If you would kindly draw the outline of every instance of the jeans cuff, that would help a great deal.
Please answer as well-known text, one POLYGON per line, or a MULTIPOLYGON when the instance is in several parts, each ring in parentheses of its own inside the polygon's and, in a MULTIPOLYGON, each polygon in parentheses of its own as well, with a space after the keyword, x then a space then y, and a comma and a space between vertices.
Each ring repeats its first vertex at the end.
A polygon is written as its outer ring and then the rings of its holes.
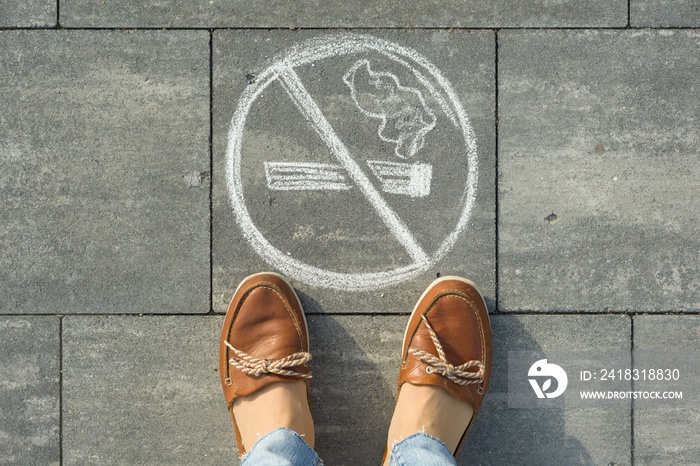
POLYGON ((452 453, 444 443, 439 439, 424 432, 417 432, 393 444, 391 451, 390 462, 390 466, 417 465, 431 465, 438 466, 457 465, 452 453))
POLYGON ((241 466, 248 464, 255 465, 285 465, 294 466, 299 465, 310 466, 319 466, 323 464, 315 451, 307 444, 299 434, 289 429, 280 427, 259 438, 250 450, 242 458, 241 466))

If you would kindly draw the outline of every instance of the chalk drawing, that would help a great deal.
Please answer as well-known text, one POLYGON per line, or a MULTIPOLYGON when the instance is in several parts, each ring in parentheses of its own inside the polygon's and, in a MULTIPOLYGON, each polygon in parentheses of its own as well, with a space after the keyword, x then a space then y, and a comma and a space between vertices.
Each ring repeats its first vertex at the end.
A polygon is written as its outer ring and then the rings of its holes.
POLYGON ((396 143, 395 154, 401 158, 411 158, 424 146, 426 134, 436 126, 436 117, 427 105, 420 90, 402 86, 394 74, 387 72, 376 72, 371 70, 369 60, 364 59, 356 62, 344 76, 344 82, 349 86, 353 100, 362 113, 367 116, 381 120, 378 132, 380 139, 386 142, 396 143))
MULTIPOLYGON (((323 163, 303 162, 264 162, 264 166, 268 189, 274 191, 291 191, 295 190, 330 191, 348 190, 352 188, 346 177, 344 168, 340 165, 323 163)), ((406 163, 368 160, 367 164, 372 172, 381 183, 383 192, 414 197, 424 197, 429 195, 432 175, 432 165, 423 163, 406 163)))
MULTIPOLYGON (((231 123, 226 156, 226 172, 228 192, 238 225, 249 244, 264 260, 283 273, 313 286, 350 291, 368 290, 394 285, 424 272, 439 262, 454 245, 458 237, 467 226, 474 203, 478 175, 475 137, 467 116, 449 83, 435 66, 413 50, 372 36, 353 34, 340 34, 316 38, 300 43, 275 59, 272 65, 257 75, 257 80, 243 91, 231 123), (463 138, 467 174, 464 189, 459 200, 462 204, 460 215, 456 225, 430 254, 424 251, 400 217, 394 212, 363 170, 355 161, 297 75, 294 68, 318 62, 330 57, 366 55, 376 53, 399 64, 411 74, 454 126, 460 131, 463 138), (334 179, 334 183, 346 182, 359 189, 381 220, 404 248, 413 263, 389 271, 345 273, 322 269, 303 262, 275 248, 253 223, 244 199, 241 166, 241 151, 246 118, 253 104, 270 85, 277 82, 282 85, 293 102, 310 125, 326 144, 330 152, 338 161, 350 181, 334 179)), ((371 171, 381 178, 417 178, 416 185, 410 188, 403 184, 402 193, 418 197, 429 189, 427 168, 416 168, 418 175, 385 164, 375 163, 371 171)), ((421 145, 419 137, 403 144, 409 153, 421 145)), ((275 175, 293 175, 288 165, 275 175)), ((331 166, 326 166, 324 176, 330 176, 331 166)), ((397 90, 401 91, 399 81, 394 81, 397 90)))
POLYGON ((377 213, 379 217, 402 245, 410 257, 418 263, 427 261, 428 257, 402 220, 397 216, 360 167, 353 159, 351 155, 304 86, 299 78, 292 68, 285 68, 279 71, 279 79, 293 101, 311 125, 348 173, 350 177, 359 188, 377 213))
POLYGON ((430 195, 430 187, 432 175, 432 165, 415 163, 414 164, 383 161, 366 161, 371 170, 380 180, 382 184, 383 191, 389 193, 407 195, 413 197, 424 197, 430 195))
POLYGON ((282 162, 264 162, 265 171, 268 189, 273 190, 348 190, 352 187, 346 180, 343 169, 340 165, 316 163, 282 162))

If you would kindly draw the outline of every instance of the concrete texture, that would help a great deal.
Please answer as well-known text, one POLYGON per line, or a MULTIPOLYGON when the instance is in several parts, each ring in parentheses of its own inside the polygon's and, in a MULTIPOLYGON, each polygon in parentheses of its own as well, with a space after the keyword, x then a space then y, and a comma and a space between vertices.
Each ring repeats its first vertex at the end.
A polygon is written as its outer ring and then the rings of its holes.
MULTIPOLYGON (((280 84, 274 81, 254 103, 246 120, 241 153, 241 173, 243 197, 253 223, 269 242, 284 254, 319 269, 342 273, 385 272, 410 265, 412 260, 356 187, 341 191, 281 191, 268 189, 263 162, 294 162, 339 163, 306 121, 280 84)), ((352 292, 323 289, 296 277, 296 269, 286 273, 302 291, 302 299, 308 312, 409 312, 423 289, 438 274, 458 274, 472 278, 491 303, 495 293, 494 250, 495 233, 494 176, 494 36, 492 32, 434 31, 370 32, 374 36, 417 50, 436 66, 450 82, 477 135, 478 183, 471 219, 446 257, 412 280, 375 290, 352 292)), ((275 56, 295 43, 331 35, 317 32, 275 31, 271 32, 230 31, 214 33, 214 84, 213 303, 215 311, 224 312, 237 283, 252 271, 276 268, 276 263, 266 263, 246 243, 244 232, 238 225, 227 193, 226 156, 228 131, 241 94, 273 62, 275 56)), ((433 166, 432 192, 425 198, 386 193, 386 201, 407 226, 428 255, 432 255, 457 224, 467 181, 466 144, 444 114, 428 136, 416 159, 433 166)), ((407 70, 375 53, 339 55, 295 68, 298 74, 360 167, 373 159, 398 161, 392 144, 381 141, 377 133, 378 120, 366 117, 356 109, 343 76, 358 60, 368 57, 376 70, 391 70, 406 87, 413 85, 407 70)))
POLYGON ((363 464, 380 464, 386 443, 388 427, 393 413, 396 386, 401 358, 401 346, 407 321, 405 316, 310 316, 309 321, 310 343, 313 359, 310 363, 314 376, 311 387, 312 407, 316 429, 316 451, 326 464, 348 465, 363 464))
POLYGON ((427 2, 408 1, 374 2, 366 0, 329 4, 314 0, 296 1, 291 9, 289 3, 278 0, 267 1, 255 0, 246 3, 176 0, 167 2, 123 0, 106 2, 92 2, 88 0, 61 0, 61 25, 73 27, 111 27, 117 25, 128 27, 287 27, 481 27, 618 27, 627 25, 627 3, 623 0, 565 0, 527 3, 514 0, 431 1, 427 2))
POLYGON ((63 350, 63 461, 67 464, 229 464, 235 454, 234 439, 218 376, 218 340, 222 319, 199 316, 118 317, 70 316, 64 319, 63 350))
POLYGON ((666 2, 662 0, 632 0, 630 4, 630 14, 631 24, 636 27, 700 27, 700 4, 695 0, 678 0, 671 2, 666 2))
POLYGON ((696 31, 503 31, 499 36, 499 263, 500 306, 501 310, 600 311, 607 309, 656 311, 700 309, 700 212, 698 200, 700 167, 697 163, 700 84, 698 47, 700 36, 696 31))
POLYGON ((60 349, 60 320, 55 317, 28 317, 0 316, 0 445, 0 464, 35 464, 58 465, 60 457, 60 416, 59 411, 60 349))
POLYGON ((0 27, 42 27, 55 26, 57 18, 57 7, 58 3, 54 0, 0 0, 0 27))
MULTIPOLYGON (((202 316, 114 317, 72 316, 64 318, 64 362, 63 429, 64 461, 68 464, 224 464, 237 457, 233 429, 223 398, 218 377, 218 339, 223 318, 202 316)), ((330 464, 372 464, 380 461, 394 404, 394 392, 400 359, 401 344, 406 322, 405 317, 359 316, 314 316, 309 319, 313 378, 311 395, 317 434, 318 453, 330 464)))
MULTIPOLYGON (((70 464, 96 463, 101 464, 220 464, 235 456, 232 427, 222 401, 216 372, 218 335, 222 319, 202 316, 143 317, 131 316, 111 317, 71 316, 64 318, 64 380, 63 411, 64 460, 70 464)), ((533 350, 554 354, 564 346, 569 351, 583 351, 590 347, 613 351, 630 351, 630 319, 624 316, 497 316, 492 319, 496 351, 492 385, 487 400, 466 445, 459 464, 500 464, 513 464, 519 458, 527 465, 539 458, 541 464, 620 464, 630 464, 630 404, 610 409, 545 410, 511 409, 507 407, 507 351, 533 350)), ((316 316, 309 316, 313 379, 311 394, 318 454, 329 464, 371 464, 380 461, 395 401, 395 388, 406 316, 316 316)))
POLYGON ((3 111, 0 115, 0 219, 0 280, 3 284, 2 313, 61 312, 205 312, 209 310, 209 193, 208 34, 204 32, 117 31, 0 31, 0 92, 3 96, 3 111))
POLYGON ((592 350, 618 352, 631 350, 630 319, 625 316, 510 316, 501 315, 492 317, 494 349, 494 365, 488 393, 481 411, 467 440, 459 464, 494 465, 500 464, 577 465, 631 465, 630 402, 608 407, 584 407, 572 409, 527 409, 510 408, 508 404, 508 352, 517 351, 543 352, 552 364, 562 352, 583 352, 592 350))
MULTIPOLYGON (((0 0, 0 464, 237 464, 234 434, 219 388, 216 351, 222 317, 235 286, 249 273, 285 267, 308 313, 313 356, 312 398, 319 452, 328 464, 378 464, 393 407, 400 346, 407 316, 427 284, 439 274, 464 274, 476 282, 492 311, 495 357, 491 387, 458 464, 505 465, 700 465, 696 360, 700 303, 699 103, 699 9, 696 1, 597 0, 377 2, 181 1, 0 0), (603 351, 612 366, 632 358, 639 365, 662 353, 683 372, 684 399, 670 402, 569 403, 578 390, 575 378, 554 409, 513 408, 510 388, 531 388, 508 356, 523 350, 537 351, 571 371, 566 358, 579 354, 586 365, 603 351), (229 130, 240 99, 260 90, 247 113, 241 136, 242 201, 228 199, 225 162, 229 130), (281 191, 295 181, 280 177, 270 186, 264 162, 335 164, 320 169, 334 191, 281 191), (382 288, 381 277, 366 281, 363 291, 332 291, 317 284, 338 278, 330 273, 376 273, 408 269, 414 264, 431 264, 411 279, 382 288), (415 245, 430 259, 464 207, 469 167, 480 173, 470 219, 447 256, 426 262, 415 245), (251 223, 282 256, 265 260, 251 246, 234 215, 235 204, 248 208, 251 223), (367 203, 373 187, 414 238, 411 245, 399 222, 381 221, 367 203), (452 99, 462 106, 473 128, 479 165, 469 163, 467 146, 452 99), (388 184, 369 162, 420 162, 388 184), (280 77, 262 91, 268 67, 295 46, 280 77), (333 55, 310 60, 308 40, 323 41, 333 55), (422 147, 417 133, 395 145, 404 128, 428 127, 422 147), (308 265, 323 269, 309 285, 308 265), (426 189, 426 165, 433 167, 429 194, 426 189), (400 184, 409 172, 420 183, 400 184), (453 96, 440 83, 443 76, 451 85, 453 96)), ((656 388, 635 380, 634 390, 656 388)))
POLYGON ((653 366, 663 369, 681 368, 681 378, 678 382, 646 383, 637 383, 638 389, 665 390, 682 390, 684 399, 670 405, 651 402, 643 403, 639 402, 635 403, 634 419, 634 450, 635 466, 657 466, 679 464, 696 465, 700 464, 700 435, 695 427, 700 420, 700 408, 697 379, 699 374, 697 358, 690 356, 700 351, 700 318, 696 316, 649 316, 643 315, 634 317, 634 342, 635 354, 643 351, 672 355, 665 365, 657 364, 653 366))

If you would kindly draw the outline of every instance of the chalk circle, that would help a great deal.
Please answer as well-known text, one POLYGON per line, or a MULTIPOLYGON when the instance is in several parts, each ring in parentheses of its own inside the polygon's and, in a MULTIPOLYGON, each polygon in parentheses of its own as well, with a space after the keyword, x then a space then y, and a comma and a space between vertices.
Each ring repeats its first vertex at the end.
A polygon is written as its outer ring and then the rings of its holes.
POLYGON ((423 273, 438 263, 447 254, 466 227, 475 201, 478 174, 475 136, 465 112, 449 82, 435 66, 414 50, 373 36, 348 33, 316 38, 299 43, 277 58, 272 65, 259 74, 255 83, 247 86, 241 97, 231 122, 226 155, 226 172, 228 192, 237 222, 245 238, 257 254, 269 264, 284 274, 312 286, 348 291, 362 291, 382 288, 397 284, 423 273), (442 242, 435 252, 406 266, 387 271, 359 273, 344 273, 321 269, 293 258, 274 247, 255 226, 245 204, 242 187, 241 168, 241 151, 243 134, 246 118, 254 102, 269 85, 295 68, 331 57, 361 53, 369 51, 376 52, 402 65, 411 72, 439 104, 442 109, 455 126, 461 130, 465 145, 464 155, 467 161, 467 178, 461 198, 463 205, 457 224, 442 242), (428 75, 438 84, 440 89, 433 86, 428 75), (441 93, 447 96, 446 101, 441 93))

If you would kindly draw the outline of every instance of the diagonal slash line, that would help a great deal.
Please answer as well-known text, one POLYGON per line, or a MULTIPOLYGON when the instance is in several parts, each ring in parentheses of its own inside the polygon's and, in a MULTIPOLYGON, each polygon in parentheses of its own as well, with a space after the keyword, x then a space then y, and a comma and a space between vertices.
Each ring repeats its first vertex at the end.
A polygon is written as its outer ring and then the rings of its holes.
POLYGON ((279 80, 295 104, 310 123, 314 129, 348 173, 388 228, 403 246, 408 254, 416 264, 424 264, 429 262, 429 258, 415 239, 406 225, 395 213, 376 189, 357 163, 352 158, 347 148, 339 138, 319 107, 305 88, 295 71, 289 66, 281 66, 278 71, 279 80))

